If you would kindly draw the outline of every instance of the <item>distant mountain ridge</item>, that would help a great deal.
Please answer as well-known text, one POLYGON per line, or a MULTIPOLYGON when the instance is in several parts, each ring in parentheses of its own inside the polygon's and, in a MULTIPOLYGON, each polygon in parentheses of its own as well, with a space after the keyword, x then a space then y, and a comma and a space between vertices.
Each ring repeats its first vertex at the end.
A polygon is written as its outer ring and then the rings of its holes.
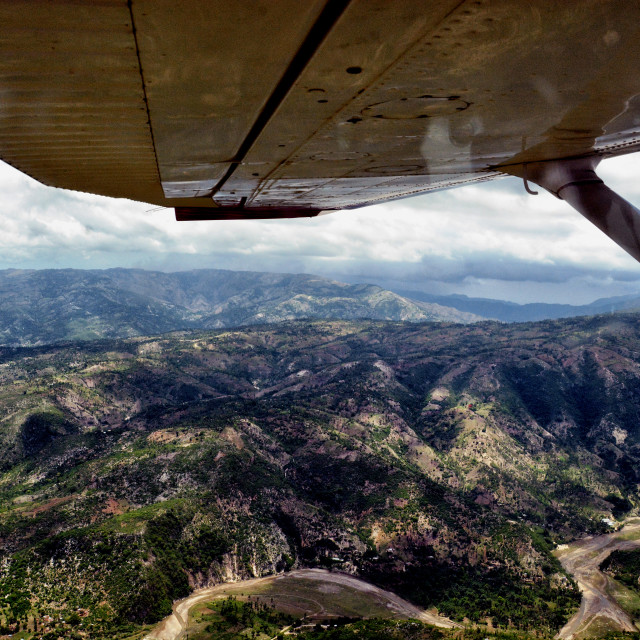
POLYGON ((501 300, 485 298, 475 298, 460 294, 446 295, 440 295, 394 288, 394 292, 409 299, 451 307, 461 311, 475 314, 487 319, 498 320, 504 322, 531 322, 544 320, 596 315, 621 311, 629 311, 640 310, 640 297, 636 295, 621 296, 598 299, 591 303, 584 305, 556 304, 552 303, 532 303, 522 304, 501 300))
POLYGON ((479 316, 435 303, 409 300, 375 285, 363 284, 351 285, 333 281, 318 276, 218 270, 199 270, 169 273, 130 269, 88 270, 57 269, 53 270, 0 270, 0 345, 16 346, 47 344, 68 340, 86 340, 104 338, 121 338, 191 329, 217 329, 311 318, 348 320, 361 319, 404 321, 448 321, 465 323, 483 320, 479 316))

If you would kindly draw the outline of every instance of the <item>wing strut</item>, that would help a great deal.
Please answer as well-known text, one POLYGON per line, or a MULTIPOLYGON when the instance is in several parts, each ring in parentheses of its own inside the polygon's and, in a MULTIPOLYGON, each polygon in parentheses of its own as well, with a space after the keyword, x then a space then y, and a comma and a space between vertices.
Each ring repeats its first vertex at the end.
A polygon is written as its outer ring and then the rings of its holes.
POLYGON ((526 178, 542 187, 557 197, 567 202, 632 256, 640 262, 640 210, 606 186, 596 173, 595 169, 600 161, 599 156, 523 164, 523 173, 526 178))

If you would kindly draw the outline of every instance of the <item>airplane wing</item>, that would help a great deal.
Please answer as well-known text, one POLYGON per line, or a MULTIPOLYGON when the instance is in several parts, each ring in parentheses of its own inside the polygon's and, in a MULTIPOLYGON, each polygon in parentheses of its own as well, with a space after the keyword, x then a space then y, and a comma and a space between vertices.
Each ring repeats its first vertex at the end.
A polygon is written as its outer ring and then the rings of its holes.
POLYGON ((529 0, 234 0, 0 0, 0 158, 47 185, 175 207, 178 219, 298 217, 396 199, 511 174, 536 182, 561 197, 578 188, 578 194, 568 200, 640 260, 640 214, 599 190, 597 211, 590 213, 581 192, 583 182, 598 191, 594 168, 600 158, 640 150, 640 2, 529 0))

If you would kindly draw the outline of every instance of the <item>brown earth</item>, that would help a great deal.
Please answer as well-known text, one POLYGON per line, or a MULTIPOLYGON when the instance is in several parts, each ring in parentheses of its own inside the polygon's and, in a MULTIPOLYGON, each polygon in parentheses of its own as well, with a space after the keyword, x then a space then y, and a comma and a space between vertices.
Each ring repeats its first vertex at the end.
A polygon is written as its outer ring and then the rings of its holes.
POLYGON ((634 632, 638 631, 631 618, 621 607, 613 596, 612 579, 598 568, 613 550, 637 548, 640 544, 640 520, 635 519, 626 523, 621 530, 608 534, 583 539, 569 545, 561 545, 555 553, 567 572, 574 577, 583 595, 582 603, 578 611, 559 632, 556 637, 562 640, 571 640, 577 637, 594 637, 599 634, 594 630, 598 623, 623 631, 634 632))

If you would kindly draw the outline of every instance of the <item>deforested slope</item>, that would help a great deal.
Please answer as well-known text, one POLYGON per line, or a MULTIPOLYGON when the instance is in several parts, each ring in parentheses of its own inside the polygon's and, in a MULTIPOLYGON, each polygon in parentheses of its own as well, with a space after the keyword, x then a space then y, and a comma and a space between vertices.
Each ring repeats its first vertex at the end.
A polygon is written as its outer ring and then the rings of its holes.
POLYGON ((0 349, 0 468, 0 535, 5 553, 0 578, 0 626, 30 628, 79 609, 89 637, 112 637, 115 629, 155 621, 169 612, 171 601, 199 586, 304 567, 328 567, 356 574, 457 620, 491 621, 497 626, 555 632, 579 602, 579 594, 551 553, 555 543, 609 528, 603 518, 621 517, 637 507, 640 429, 640 325, 637 314, 516 325, 480 324, 469 325, 362 322, 294 322, 274 326, 211 332, 180 332, 161 336, 33 348, 0 349))

